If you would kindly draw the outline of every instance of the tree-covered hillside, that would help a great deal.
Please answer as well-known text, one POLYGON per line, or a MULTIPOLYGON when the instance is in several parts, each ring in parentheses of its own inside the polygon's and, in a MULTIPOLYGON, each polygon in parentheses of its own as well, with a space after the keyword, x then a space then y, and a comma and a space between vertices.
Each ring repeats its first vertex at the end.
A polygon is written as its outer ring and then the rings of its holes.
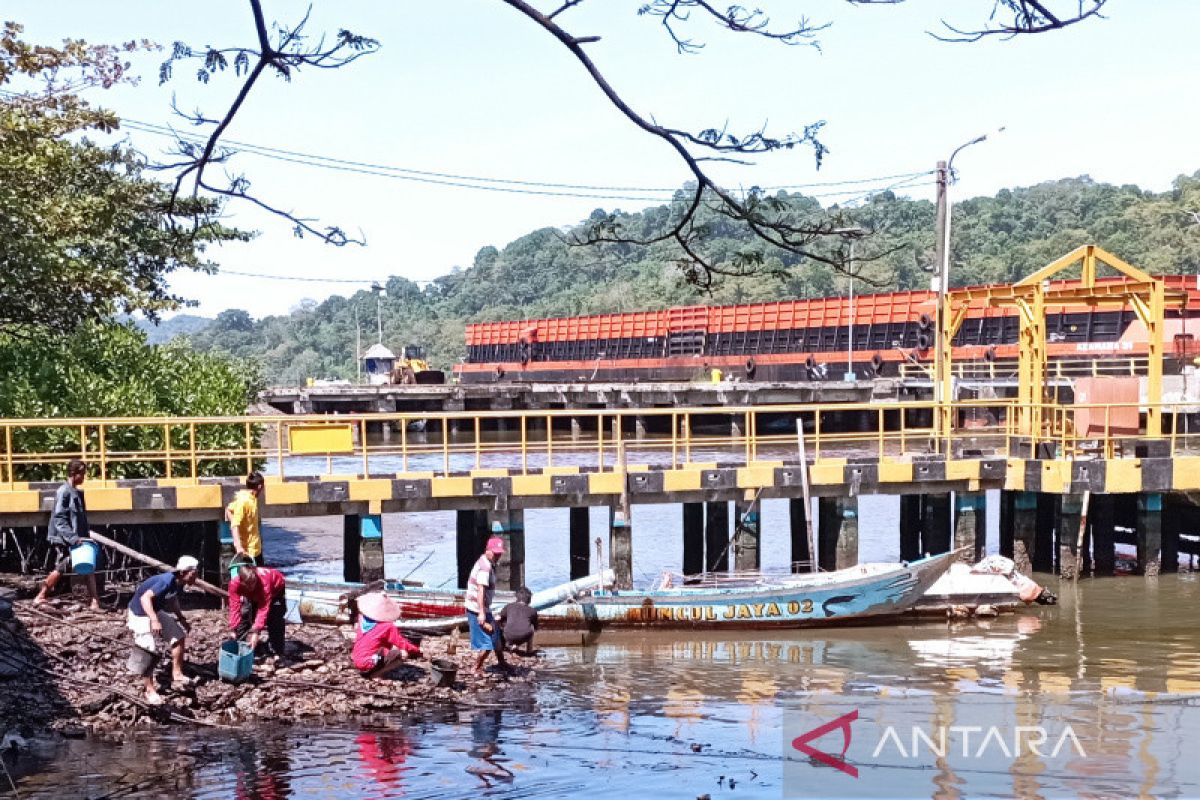
MULTIPOLYGON (((829 267, 770 250, 718 215, 709 214, 700 221, 711 229, 713 249, 732 270, 748 259, 758 259, 772 270, 773 277, 725 278, 708 295, 687 284, 668 251, 622 245, 583 247, 570 245, 571 232, 544 228, 522 237, 502 249, 482 247, 470 268, 458 269, 424 287, 397 276, 388 280, 383 305, 384 342, 397 351, 407 342, 425 345, 434 364, 447 368, 463 355, 464 326, 467 322, 652 309, 696 303, 734 303, 845 294, 848 276, 829 267)), ((964 201, 954 205, 951 282, 957 285, 1018 279, 1081 244, 1094 243, 1153 273, 1200 273, 1200 172, 1177 180, 1172 190, 1161 194, 1095 182, 1086 177, 1061 180, 964 201)), ((288 315, 255 320, 244 310, 228 310, 189 337, 198 350, 226 352, 259 361, 270 383, 300 383, 306 378, 353 378, 356 310, 363 333, 364 347, 374 341, 376 300, 369 290, 348 297, 337 296, 307 304, 288 315)), ((814 199, 783 193, 771 199, 800 221, 839 215, 839 224, 859 226, 874 232, 857 243, 857 292, 928 288, 933 260, 934 204, 884 194, 855 209, 822 209, 814 199)), ((616 217, 624 230, 641 234, 663 229, 676 210, 662 206, 616 217)))

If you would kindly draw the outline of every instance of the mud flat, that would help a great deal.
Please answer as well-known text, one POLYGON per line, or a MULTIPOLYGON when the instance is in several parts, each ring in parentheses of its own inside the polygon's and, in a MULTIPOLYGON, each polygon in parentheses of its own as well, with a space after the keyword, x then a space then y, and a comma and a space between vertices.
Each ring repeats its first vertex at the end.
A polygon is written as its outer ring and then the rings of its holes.
POLYGON ((512 668, 507 675, 492 667, 479 677, 469 674, 472 655, 466 642, 445 635, 420 641, 426 659, 403 665, 384 679, 364 679, 349 661, 353 632, 350 626, 288 625, 287 658, 276 664, 258 663, 250 679, 235 685, 217 678, 218 649, 228 633, 225 611, 188 592, 185 612, 191 625, 185 660, 187 672, 197 679, 193 687, 171 690, 169 658, 161 658, 156 675, 166 704, 155 708, 142 702, 139 680, 128 672, 127 661, 132 640, 125 623, 124 603, 106 602, 105 611, 93 612, 72 597, 63 597, 46 606, 34 607, 28 599, 12 602, 12 617, 0 622, 0 729, 29 737, 51 732, 73 737, 137 727, 174 726, 226 727, 247 723, 284 725, 391 712, 413 712, 440 707, 498 707, 487 697, 503 695, 505 688, 531 680, 538 658, 508 657, 512 668), (436 687, 429 668, 430 658, 448 659, 458 665, 457 679, 452 687, 436 687))

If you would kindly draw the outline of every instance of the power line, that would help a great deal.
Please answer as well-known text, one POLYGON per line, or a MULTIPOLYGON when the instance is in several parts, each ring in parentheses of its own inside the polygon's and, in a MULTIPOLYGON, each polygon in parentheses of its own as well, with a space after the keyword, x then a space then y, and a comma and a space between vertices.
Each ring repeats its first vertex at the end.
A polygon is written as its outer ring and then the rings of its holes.
MULTIPOLYGON (((383 285, 386 281, 377 279, 322 278, 286 275, 276 275, 219 268, 216 274, 221 275, 230 275, 263 279, 302 282, 348 284, 377 285, 383 285)), ((416 280, 401 278, 419 286, 431 284, 433 280, 416 280)))

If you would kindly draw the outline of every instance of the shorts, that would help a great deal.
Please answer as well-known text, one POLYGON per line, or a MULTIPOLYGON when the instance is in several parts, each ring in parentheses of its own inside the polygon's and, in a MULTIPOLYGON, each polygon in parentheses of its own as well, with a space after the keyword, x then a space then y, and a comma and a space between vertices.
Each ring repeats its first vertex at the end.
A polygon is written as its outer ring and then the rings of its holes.
POLYGON ((506 634, 503 636, 505 645, 514 647, 524 645, 531 645, 534 634, 531 630, 530 632, 516 636, 510 636, 506 634))
POLYGON ((499 648, 499 635, 498 628, 489 611, 484 620, 492 624, 492 630, 490 634, 484 631, 480 622, 479 615, 474 612, 468 611, 466 613, 470 634, 471 649, 478 651, 494 650, 499 648))
MULTIPOLYGON (((157 653, 157 643, 151 628, 150 617, 133 614, 133 610, 127 610, 127 627, 133 632, 135 645, 150 653, 157 653)), ((173 614, 161 610, 157 611, 157 619, 162 627, 161 638, 171 646, 186 637, 186 631, 173 614)))
POLYGON ((72 568, 70 550, 70 546, 65 543, 57 542, 50 542, 50 551, 54 560, 53 570, 62 574, 71 574, 72 568))

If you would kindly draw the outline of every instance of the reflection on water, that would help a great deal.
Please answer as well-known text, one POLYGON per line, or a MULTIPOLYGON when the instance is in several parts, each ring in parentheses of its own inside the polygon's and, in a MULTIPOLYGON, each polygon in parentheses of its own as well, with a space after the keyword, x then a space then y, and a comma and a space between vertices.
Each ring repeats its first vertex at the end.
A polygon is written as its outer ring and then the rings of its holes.
MULTIPOLYGON (((96 796, 144 778, 151 762, 180 776, 179 797, 557 797, 602 788, 635 797, 780 796, 785 786, 785 728, 814 725, 856 712, 853 742, 846 753, 859 778, 801 759, 786 764, 804 771, 801 791, 811 796, 891 797, 1200 795, 1200 767, 1192 752, 1200 734, 1200 642, 1188 613, 1200 600, 1200 583, 1188 575, 1151 581, 1114 579, 1059 586, 1062 605, 983 624, 929 623, 756 635, 625 635, 601 638, 593 648, 549 649, 539 683, 482 706, 444 710, 420 719, 384 718, 349 727, 251 730, 232 736, 185 731, 133 735, 119 745, 72 741, 19 781, 22 797, 96 796), (914 762, 890 745, 874 754, 874 743, 888 726, 902 732, 903 750, 910 751, 912 727, 928 732, 996 726, 1010 738, 1018 726, 1055 732, 1070 726, 1086 756, 1069 746, 1006 755, 994 739, 977 758, 980 736, 970 741, 967 757, 953 733, 943 756, 923 748, 914 762)), ((176 789, 173 782, 122 792, 123 797, 156 797, 176 789)), ((836 732, 822 746, 837 753, 841 745, 836 732)))

